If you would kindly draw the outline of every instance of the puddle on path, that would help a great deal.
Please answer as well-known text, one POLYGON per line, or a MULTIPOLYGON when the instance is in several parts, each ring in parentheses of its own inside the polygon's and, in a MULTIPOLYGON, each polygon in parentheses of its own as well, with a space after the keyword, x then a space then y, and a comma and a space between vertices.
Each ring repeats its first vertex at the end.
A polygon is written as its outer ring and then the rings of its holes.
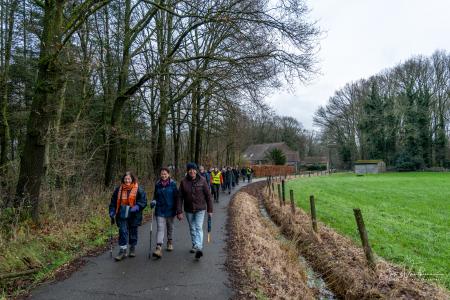
MULTIPOLYGON (((309 288, 317 290, 319 292, 318 299, 323 300, 331 300, 338 299, 331 290, 328 289, 325 282, 321 276, 313 270, 304 257, 300 255, 299 258, 300 263, 304 266, 305 272, 307 276, 307 284, 309 288)), ((278 228, 278 226, 273 222, 263 204, 260 200, 259 203, 259 209, 261 214, 265 219, 269 220, 272 225, 278 228)), ((285 235, 281 235, 277 238, 284 241, 289 242, 284 236, 285 235)))

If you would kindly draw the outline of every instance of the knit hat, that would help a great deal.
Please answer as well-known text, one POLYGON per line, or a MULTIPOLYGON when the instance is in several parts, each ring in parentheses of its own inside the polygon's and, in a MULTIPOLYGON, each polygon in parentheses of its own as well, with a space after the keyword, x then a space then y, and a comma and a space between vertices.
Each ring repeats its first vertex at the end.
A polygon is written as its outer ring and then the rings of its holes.
POLYGON ((192 162, 189 162, 188 164, 187 162, 186 169, 188 172, 190 169, 194 169, 196 170, 198 169, 196 164, 192 162))

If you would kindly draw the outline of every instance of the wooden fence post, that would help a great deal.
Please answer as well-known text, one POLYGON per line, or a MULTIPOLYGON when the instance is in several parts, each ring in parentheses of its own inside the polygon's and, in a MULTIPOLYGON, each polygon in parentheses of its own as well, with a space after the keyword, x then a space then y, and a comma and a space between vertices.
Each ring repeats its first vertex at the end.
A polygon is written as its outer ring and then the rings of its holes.
POLYGON ((277 186, 278 192, 278 197, 280 205, 281 208, 282 204, 281 191, 281 186, 278 182, 277 186))
POLYGON ((365 226, 361 212, 360 208, 355 208, 353 209, 359 233, 361 238, 364 250, 368 264, 372 269, 374 269, 376 264, 373 255, 372 250, 369 243, 368 238, 367 232, 365 226))
POLYGON ((283 178, 282 183, 282 197, 283 205, 287 204, 286 203, 285 194, 285 181, 283 178))
POLYGON ((295 209, 294 194, 292 188, 290 191, 290 198, 291 206, 292 214, 295 215, 295 209))
POLYGON ((310 201, 311 217, 313 230, 317 233, 318 232, 317 223, 316 210, 315 206, 315 202, 314 195, 310 195, 310 201))

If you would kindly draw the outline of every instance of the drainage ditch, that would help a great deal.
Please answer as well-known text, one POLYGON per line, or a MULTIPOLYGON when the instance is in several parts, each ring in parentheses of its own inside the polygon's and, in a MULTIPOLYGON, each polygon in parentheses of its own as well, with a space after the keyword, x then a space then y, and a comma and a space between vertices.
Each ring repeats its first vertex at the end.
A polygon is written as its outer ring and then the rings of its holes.
MULTIPOLYGON (((298 259, 302 266, 304 266, 305 271, 307 278, 307 284, 309 288, 313 289, 318 291, 318 299, 323 300, 333 300, 338 299, 332 291, 328 289, 324 280, 318 273, 314 271, 307 261, 303 256, 299 255, 298 259)), ((270 217, 264 205, 260 199, 259 202, 259 208, 261 215, 264 219, 268 220, 271 225, 275 228, 280 229, 273 221, 270 217)), ((289 241, 281 232, 278 238, 283 241, 288 242, 289 241)))

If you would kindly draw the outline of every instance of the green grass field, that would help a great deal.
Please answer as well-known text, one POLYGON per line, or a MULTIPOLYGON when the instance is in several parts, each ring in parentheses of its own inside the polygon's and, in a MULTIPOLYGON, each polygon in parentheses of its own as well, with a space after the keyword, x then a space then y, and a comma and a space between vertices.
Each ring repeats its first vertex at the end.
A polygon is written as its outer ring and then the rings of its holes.
POLYGON ((293 189, 297 204, 309 213, 309 195, 314 195, 316 199, 316 207, 318 218, 341 233, 350 237, 360 245, 360 241, 352 208, 360 208, 367 228, 370 242, 376 254, 390 261, 409 268, 421 277, 436 281, 450 289, 450 173, 386 173, 378 175, 357 176, 353 174, 334 174, 330 176, 303 178, 291 181, 287 185, 287 189, 293 189))

